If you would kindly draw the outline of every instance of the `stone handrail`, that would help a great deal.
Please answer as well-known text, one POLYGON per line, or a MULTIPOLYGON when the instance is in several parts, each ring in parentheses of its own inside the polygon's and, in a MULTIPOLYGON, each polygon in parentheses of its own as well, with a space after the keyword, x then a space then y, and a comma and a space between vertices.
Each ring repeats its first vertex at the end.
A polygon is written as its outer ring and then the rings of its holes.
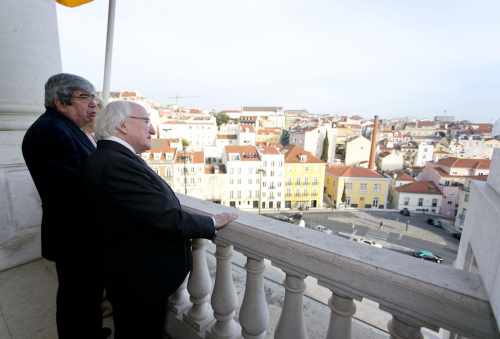
MULTIPOLYGON (((388 311, 394 316, 388 327, 392 337, 400 338, 420 337, 420 327, 425 327, 435 330, 442 328, 470 338, 500 338, 494 317, 485 290, 478 274, 457 270, 451 267, 424 262, 401 254, 360 245, 335 236, 326 236, 322 233, 298 227, 276 220, 185 196, 179 195, 183 208, 196 213, 212 215, 226 211, 235 212, 240 215, 237 221, 218 233, 216 244, 231 244, 237 250, 251 258, 266 258, 287 273, 287 280, 300 285, 303 278, 308 275, 317 279, 320 284, 331 289, 333 293, 330 303, 333 312, 348 318, 352 312, 352 300, 366 298, 379 303, 381 309, 388 311), (408 335, 412 331, 416 331, 414 335, 408 335)), ((343 317, 338 320, 348 332, 349 323, 342 322, 343 317)), ((329 338, 337 338, 333 333, 329 338)))

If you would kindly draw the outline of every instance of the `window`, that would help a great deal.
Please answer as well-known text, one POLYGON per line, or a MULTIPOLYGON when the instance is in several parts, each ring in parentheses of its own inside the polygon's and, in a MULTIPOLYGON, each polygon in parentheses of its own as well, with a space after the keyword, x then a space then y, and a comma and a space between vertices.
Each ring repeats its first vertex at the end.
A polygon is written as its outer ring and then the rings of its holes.
POLYGON ((241 191, 238 191, 237 194, 237 198, 240 199, 241 199, 241 191))
POLYGON ((250 184, 252 184, 252 179, 248 179, 248 184, 252 185, 250 184))
POLYGON ((404 199, 404 203, 403 201, 404 206, 408 206, 410 201, 410 198, 409 197, 405 197, 404 199))
POLYGON ((234 184, 234 179, 232 178, 230 178, 230 183, 231 185, 234 184))
POLYGON ((361 183, 360 186, 360 191, 363 192, 367 192, 367 184, 365 183, 361 183))
POLYGON ((432 199, 432 207, 437 207, 437 205, 438 199, 432 199))
POLYGON ((238 178, 237 183, 237 184, 241 184, 241 178, 238 178))
POLYGON ((372 207, 377 208, 379 205, 379 198, 377 197, 375 197, 372 202, 372 207))
POLYGON ((352 189, 352 183, 345 183, 345 190, 347 191, 351 191, 352 189))
POLYGON ((308 184, 308 178, 306 177, 304 177, 304 182, 303 180, 305 186, 306 185, 308 184))
POLYGON ((468 202, 469 200, 469 193, 466 193, 464 196, 464 202, 468 202))
POLYGON ((234 197, 234 191, 230 191, 230 199, 233 199, 234 197))
POLYGON ((346 197, 345 200, 345 206, 350 206, 351 204, 351 197, 346 197))
POLYGON ((317 185, 318 183, 318 178, 317 177, 313 177, 313 185, 317 185))
POLYGON ((379 184, 374 184, 373 189, 374 192, 376 193, 380 192, 381 185, 379 184))
POLYGON ((263 188, 264 187, 268 186, 267 185, 267 184, 264 180, 262 183, 263 188))
POLYGON ((419 198, 418 201, 418 205, 419 207, 423 206, 423 203, 424 199, 423 198, 419 198))
POLYGON ((300 185, 301 181, 299 177, 297 177, 296 180, 296 185, 300 185))

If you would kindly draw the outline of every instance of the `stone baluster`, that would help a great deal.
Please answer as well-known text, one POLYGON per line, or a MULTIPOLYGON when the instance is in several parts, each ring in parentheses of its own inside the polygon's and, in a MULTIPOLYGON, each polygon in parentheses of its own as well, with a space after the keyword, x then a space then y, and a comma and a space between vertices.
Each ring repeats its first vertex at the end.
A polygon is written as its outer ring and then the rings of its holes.
POLYGON ((211 291, 212 283, 208 268, 206 257, 205 244, 206 240, 202 239, 195 239, 192 241, 193 263, 193 267, 188 282, 187 287, 190 295, 190 299, 193 305, 184 316, 184 320, 189 324, 197 331, 201 331, 205 329, 213 319, 212 311, 209 302, 209 296, 211 291))
POLYGON ((239 318, 242 329, 242 336, 246 339, 265 339, 269 318, 269 314, 264 287, 264 274, 265 266, 263 258, 256 258, 248 256, 245 268, 247 273, 246 280, 245 294, 240 311, 240 315, 239 318))
POLYGON ((170 311, 177 315, 181 314, 191 305, 189 301, 189 296, 186 288, 187 286, 188 276, 176 291, 169 297, 169 301, 168 303, 170 311))
MULTIPOLYGON (((421 332, 421 326, 418 321, 409 316, 405 315, 395 312, 391 312, 393 317, 388 324, 388 330, 390 334, 390 339, 422 339, 424 338, 421 332)), ((384 309, 384 307, 382 306, 379 308, 384 309)), ((386 310, 390 312, 387 308, 386 310)))
POLYGON ((278 324, 275 334, 275 339, 287 339, 291 338, 298 339, 307 339, 308 337, 303 316, 303 294, 305 290, 305 285, 304 280, 306 275, 295 272, 290 272, 285 270, 286 274, 286 278, 284 283, 285 287, 285 296, 284 303, 278 324))
MULTIPOLYGON (((351 339, 352 317, 355 314, 356 308, 354 301, 354 297, 350 296, 350 293, 346 293, 335 288, 331 288, 332 294, 329 300, 329 306, 331 310, 330 321, 326 339, 351 339)), ((361 300, 360 296, 355 299, 361 300)), ((319 284, 328 286, 328 284, 319 284)))
POLYGON ((231 260, 233 246, 218 242, 215 254, 217 260, 216 275, 214 289, 211 300, 216 320, 214 324, 208 332, 207 338, 212 339, 230 339, 239 337, 241 329, 238 323, 234 320, 235 310, 237 306, 237 299, 232 276, 232 265, 231 260))

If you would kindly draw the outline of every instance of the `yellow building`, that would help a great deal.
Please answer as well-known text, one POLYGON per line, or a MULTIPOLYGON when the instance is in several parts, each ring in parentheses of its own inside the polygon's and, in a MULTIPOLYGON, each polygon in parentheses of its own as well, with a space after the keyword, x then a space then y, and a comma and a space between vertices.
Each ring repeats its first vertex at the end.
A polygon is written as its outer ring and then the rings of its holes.
POLYGON ((285 171, 284 175, 285 187, 285 208, 313 208, 322 207, 323 195, 324 178, 326 163, 317 158, 311 153, 296 145, 291 145, 285 149, 285 171))
POLYGON ((385 177, 373 170, 359 167, 343 166, 330 166, 326 169, 325 182, 325 191, 328 196, 336 208, 346 207, 361 208, 387 208, 387 201, 390 181, 391 179, 385 177))

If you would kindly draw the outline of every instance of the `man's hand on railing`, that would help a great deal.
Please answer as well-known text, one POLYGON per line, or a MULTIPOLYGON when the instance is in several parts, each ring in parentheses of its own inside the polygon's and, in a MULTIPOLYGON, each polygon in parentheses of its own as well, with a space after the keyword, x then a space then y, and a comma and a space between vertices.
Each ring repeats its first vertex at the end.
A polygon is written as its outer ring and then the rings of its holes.
POLYGON ((238 218, 238 214, 234 213, 221 213, 213 216, 214 221, 216 230, 219 230, 225 227, 225 226, 238 218))

